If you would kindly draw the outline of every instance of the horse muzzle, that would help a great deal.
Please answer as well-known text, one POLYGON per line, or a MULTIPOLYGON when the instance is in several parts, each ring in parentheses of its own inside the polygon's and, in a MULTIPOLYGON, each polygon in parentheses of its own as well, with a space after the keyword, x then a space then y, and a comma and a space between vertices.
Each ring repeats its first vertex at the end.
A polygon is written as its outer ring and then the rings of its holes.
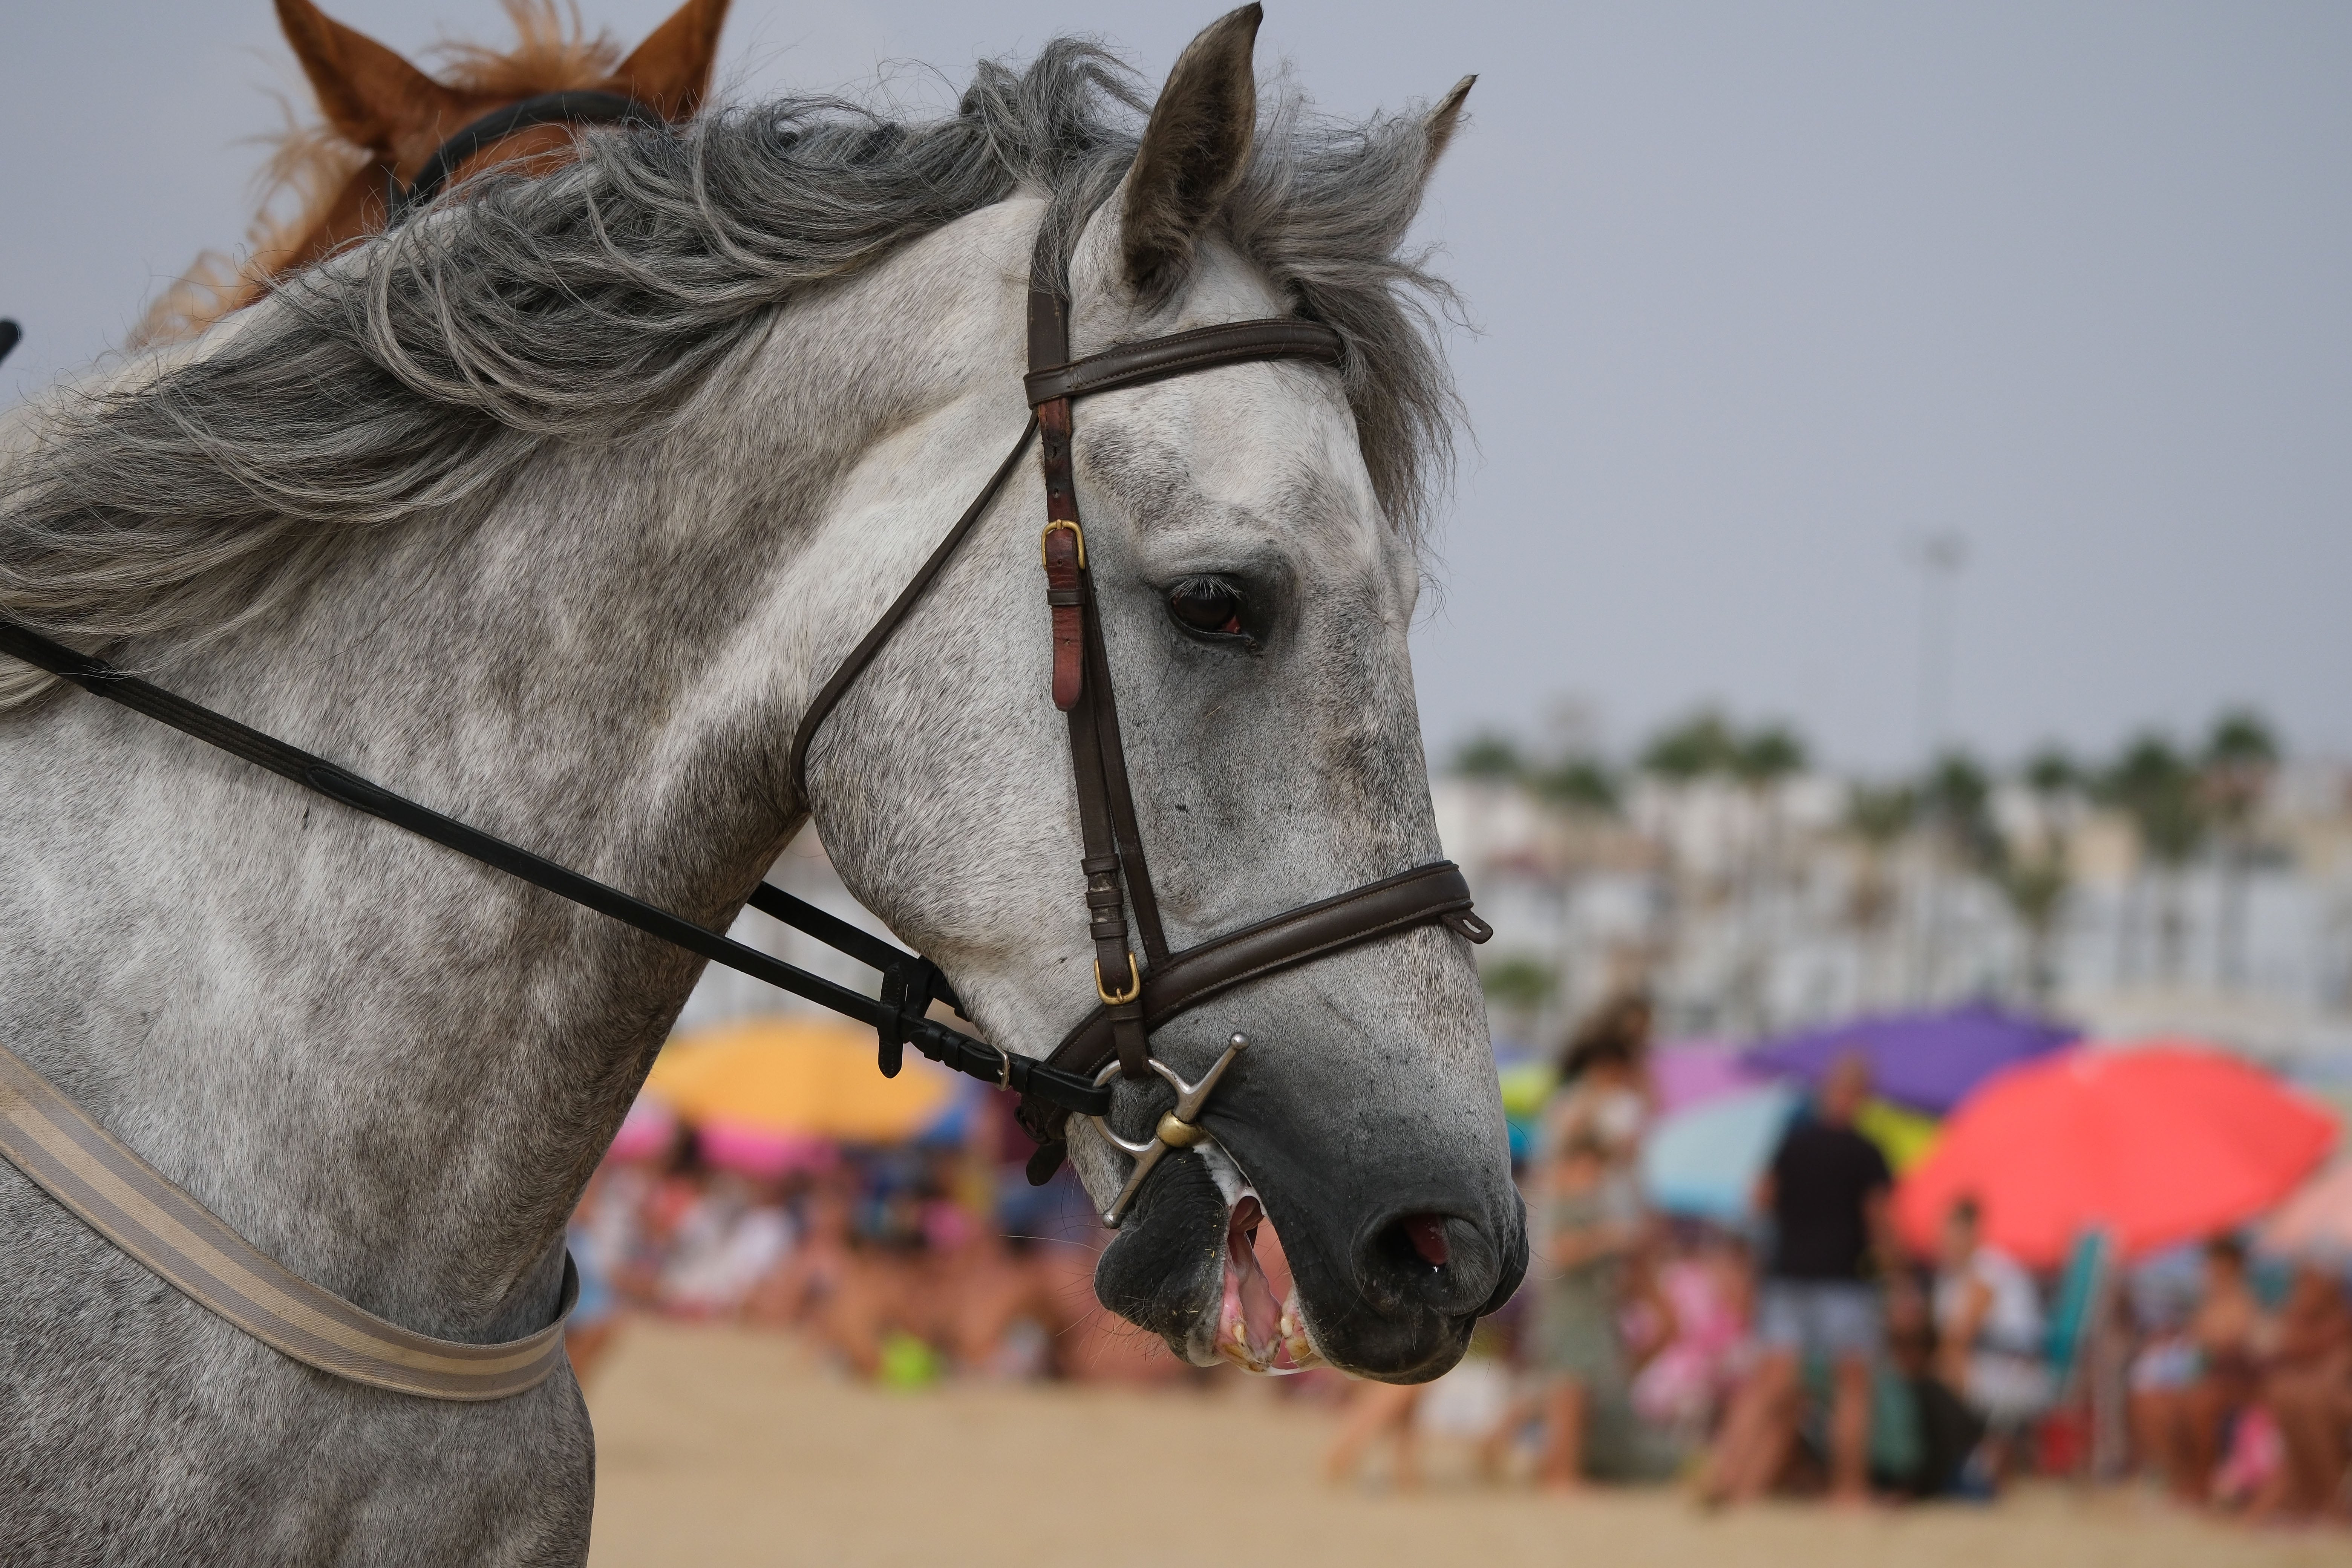
MULTIPOLYGON (((1376 1172, 1321 1159, 1292 1141, 1250 1137, 1251 1117, 1225 1114, 1196 1092, 1177 1096, 1156 1085, 1145 1093, 1123 1093, 1099 1131, 1129 1158, 1118 1196, 1106 1207, 1119 1229, 1097 1267, 1097 1295, 1107 1308, 1162 1337, 1175 1353, 1197 1365, 1229 1362, 1255 1373, 1287 1373, 1324 1361, 1354 1374, 1399 1383, 1421 1382, 1447 1371, 1465 1351, 1476 1319, 1507 1302, 1525 1273, 1528 1253, 1523 1205, 1507 1179, 1493 1192, 1471 1175, 1480 1162, 1430 1156, 1390 1158, 1376 1172), (1294 1279, 1287 1295, 1279 1295, 1258 1259, 1260 1230, 1273 1218, 1294 1279)), ((1172 1089, 1192 1089, 1171 1072, 1160 1073, 1172 1089)))

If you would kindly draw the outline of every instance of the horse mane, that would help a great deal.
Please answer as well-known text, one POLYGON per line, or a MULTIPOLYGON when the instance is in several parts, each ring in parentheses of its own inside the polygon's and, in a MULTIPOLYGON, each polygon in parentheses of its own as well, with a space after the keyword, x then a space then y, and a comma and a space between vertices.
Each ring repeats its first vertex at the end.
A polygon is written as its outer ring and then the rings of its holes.
MULTIPOLYGON (((271 299, 181 353, 136 364, 111 383, 56 395, 33 409, 0 476, 0 613, 93 651, 142 637, 188 642, 217 635, 286 604, 353 542, 428 518, 475 516, 534 455, 551 445, 659 423, 804 292, 866 268, 912 239, 1025 191, 1049 197, 1047 268, 1062 274, 1079 229, 1131 163, 1150 106, 1134 74, 1094 45, 1052 42, 1025 70, 985 62, 950 116, 898 120, 831 98, 794 97, 671 126, 593 132, 572 166, 538 179, 494 173, 466 184, 464 196, 278 286, 271 299)), ((1376 494, 1390 524, 1417 548, 1450 461, 1459 407, 1434 330, 1454 294, 1403 243, 1437 150, 1422 113, 1344 122, 1320 118, 1285 79, 1264 100, 1251 168, 1224 207, 1222 228, 1303 315, 1337 329, 1347 346, 1342 375, 1376 494)), ((32 700, 49 679, 12 662, 0 672, 0 710, 32 700)))
MULTIPOLYGON (((296 255, 348 183, 372 162, 373 154, 345 139, 322 119, 303 121, 282 98, 286 124, 256 139, 269 150, 255 182, 256 211, 244 237, 244 258, 208 247, 153 301, 128 340, 133 349, 185 342, 265 291, 274 270, 267 259, 296 255)), ((518 40, 504 51, 457 38, 438 39, 425 53, 439 65, 432 74, 445 86, 467 93, 518 100, 541 94, 597 86, 609 79, 623 58, 623 47, 607 32, 588 35, 576 4, 544 0, 500 0, 518 40)))

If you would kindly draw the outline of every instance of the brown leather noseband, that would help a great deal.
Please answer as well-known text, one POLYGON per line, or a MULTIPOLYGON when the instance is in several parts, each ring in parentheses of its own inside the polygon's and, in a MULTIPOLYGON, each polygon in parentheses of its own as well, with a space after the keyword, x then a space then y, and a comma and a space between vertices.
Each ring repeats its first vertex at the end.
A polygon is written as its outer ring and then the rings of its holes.
MULTIPOLYGON (((1318 322, 1273 318, 1207 327, 1118 346, 1082 359, 1070 358, 1066 302, 1055 293, 1035 289, 1028 300, 1030 424, 974 503, 810 703, 793 739, 788 769, 797 793, 807 801, 806 754, 821 724, 906 618, 1000 489, 1033 437, 1040 440, 1047 519, 1041 543, 1053 647, 1052 699, 1067 718, 1078 812, 1097 1005, 1062 1041, 1045 1064, 1066 1075, 1097 1079, 1115 1056, 1121 1077, 1150 1079, 1149 1032, 1233 987, 1414 926, 1439 921, 1475 943, 1493 933, 1473 911, 1468 884, 1451 861, 1433 862, 1278 915, 1178 953, 1170 950, 1139 832, 1095 588, 1080 522, 1070 446, 1074 399, 1224 365, 1289 359, 1337 367, 1345 356, 1339 334, 1318 322), (1129 945, 1129 909, 1143 950, 1139 959, 1129 945)), ((1025 1092, 1018 1118, 1041 1145, 1028 1168, 1032 1182, 1045 1181, 1064 1158, 1068 1104, 1025 1092)), ((886 1044, 884 1072, 897 1071, 896 1058, 886 1044)))

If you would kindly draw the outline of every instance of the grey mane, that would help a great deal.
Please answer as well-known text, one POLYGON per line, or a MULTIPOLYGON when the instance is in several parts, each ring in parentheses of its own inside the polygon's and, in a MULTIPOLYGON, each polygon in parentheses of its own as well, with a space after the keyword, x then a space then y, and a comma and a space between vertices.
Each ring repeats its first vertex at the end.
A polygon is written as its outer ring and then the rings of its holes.
MULTIPOLYGON (((1078 230, 1131 163, 1149 103, 1133 74, 1095 46, 1063 39, 1023 70, 985 63, 950 118, 897 121, 830 98, 798 98, 710 115, 685 127, 586 135, 578 165, 546 179, 484 178, 431 214, 289 282, 255 318, 184 360, 49 400, 0 483, 0 612, 90 648, 215 633, 284 604, 356 537, 435 517, 464 526, 546 445, 659 426, 795 300, 870 265, 901 245, 1017 194, 1048 196, 1047 268, 1063 270, 1078 230)), ((1456 404, 1431 315, 1453 295, 1401 247, 1435 150, 1419 114, 1345 125, 1319 118, 1286 85, 1264 106, 1252 168, 1223 212, 1223 231, 1305 314, 1347 339, 1346 381, 1366 461, 1390 523, 1417 543, 1449 462, 1456 404)), ((0 660, 0 711, 38 696, 48 678, 0 660)))

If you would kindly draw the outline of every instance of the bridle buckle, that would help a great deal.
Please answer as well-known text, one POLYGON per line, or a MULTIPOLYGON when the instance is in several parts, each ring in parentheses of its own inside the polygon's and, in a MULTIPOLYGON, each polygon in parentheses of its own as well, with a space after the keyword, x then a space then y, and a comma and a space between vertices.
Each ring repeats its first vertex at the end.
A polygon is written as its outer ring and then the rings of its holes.
POLYGON ((1041 560, 1050 571, 1050 558, 1046 553, 1046 543, 1054 532, 1066 530, 1073 535, 1076 547, 1076 566, 1083 571, 1087 565, 1084 531, 1075 520, 1058 519, 1049 522, 1041 532, 1041 560))
POLYGON ((1114 994, 1105 986, 1100 968, 1099 959, 1096 960, 1095 975, 1098 996, 1104 1005, 1111 1006, 1124 1005, 1137 1000, 1140 993, 1140 984, 1136 958, 1131 951, 1127 954, 1129 973, 1127 987, 1122 993, 1114 994))

